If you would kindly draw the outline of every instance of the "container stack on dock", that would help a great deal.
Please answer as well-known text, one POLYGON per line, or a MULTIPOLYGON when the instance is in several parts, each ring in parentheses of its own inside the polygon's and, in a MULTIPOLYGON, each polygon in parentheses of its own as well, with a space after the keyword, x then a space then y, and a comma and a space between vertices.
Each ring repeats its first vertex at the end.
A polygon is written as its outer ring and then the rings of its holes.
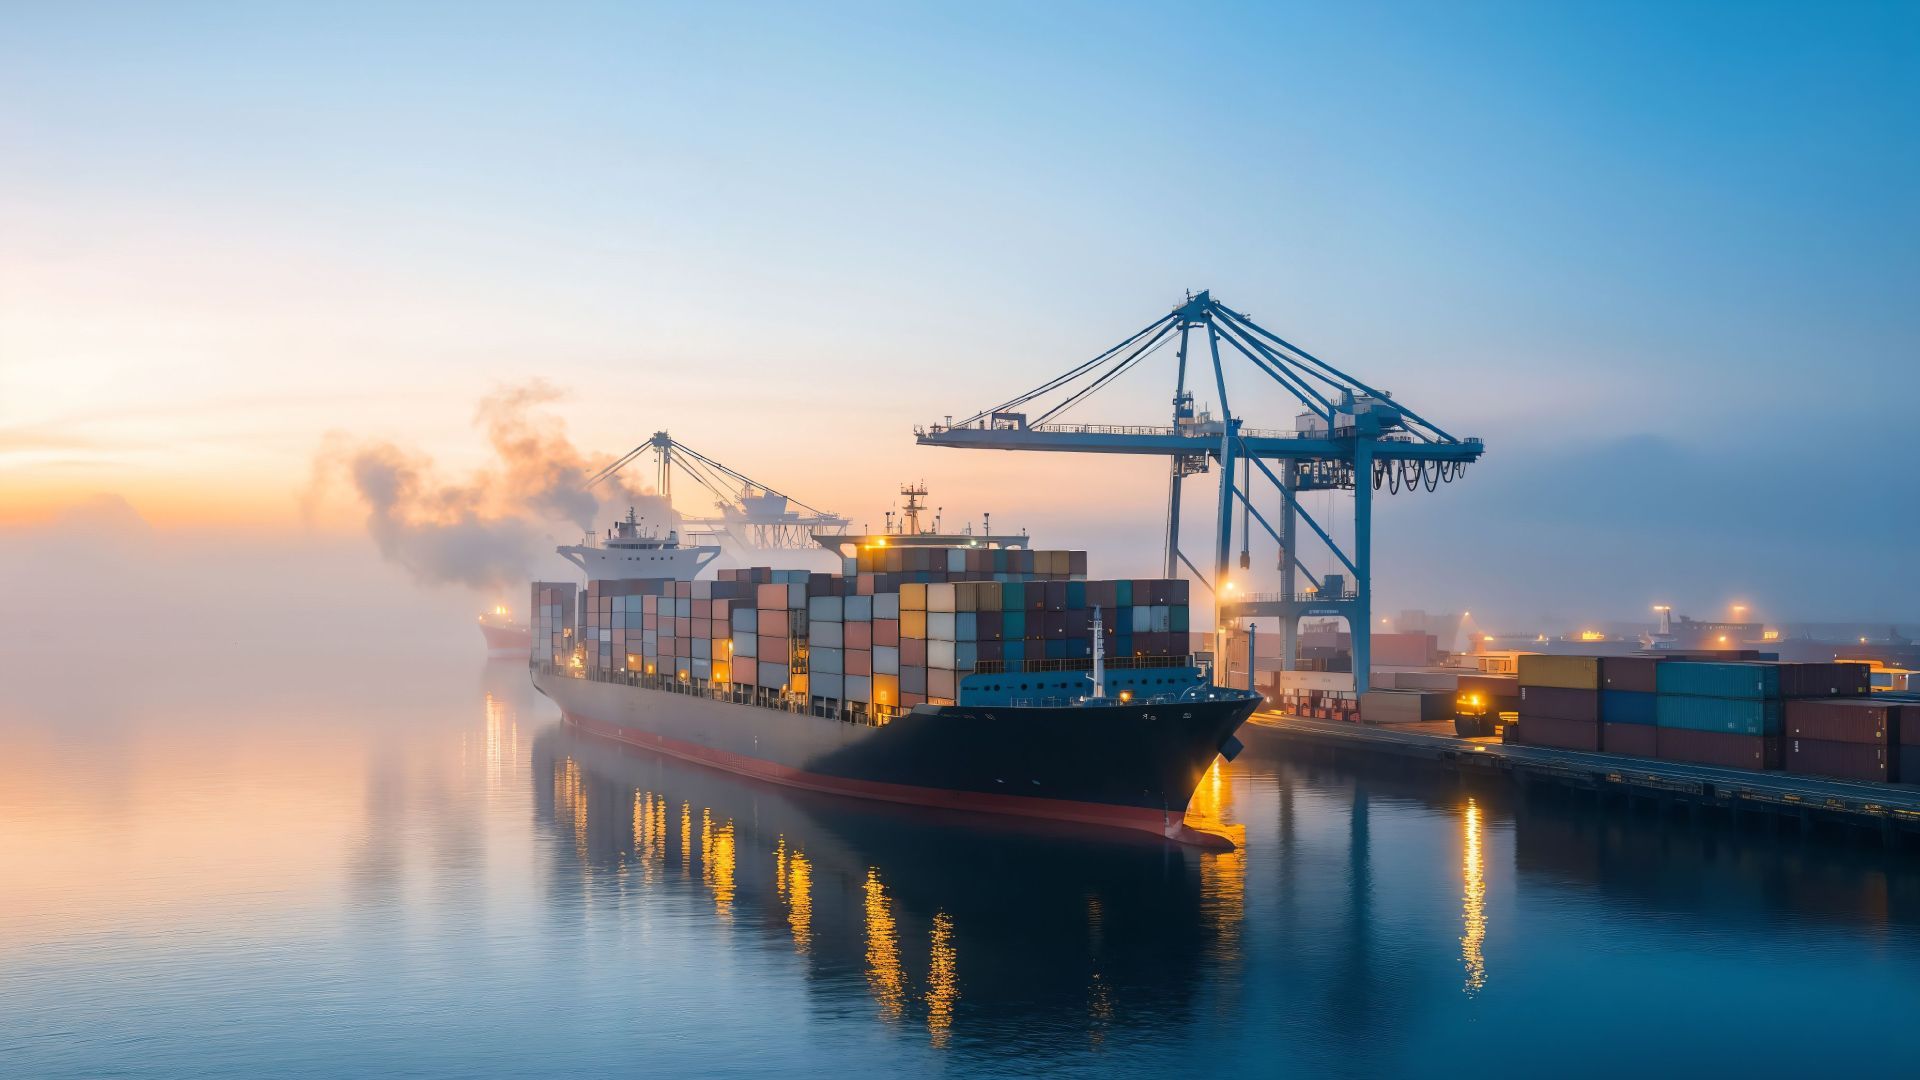
POLYGON ((1645 757, 1659 757, 1657 728, 1658 657, 1622 657, 1600 658, 1600 716, 1602 723, 1602 748, 1608 752, 1645 757))
POLYGON ((1859 779, 1892 779, 1898 772, 1898 718, 1868 701, 1867 665, 1842 663, 1785 663, 1753 660, 1721 661, 1690 657, 1601 657, 1527 654, 1519 657, 1519 741, 1527 744, 1753 770, 1782 769, 1859 779), (1787 716, 1798 717, 1805 730, 1798 749, 1783 744, 1787 716))
POLYGON ((1594 656, 1526 654, 1518 658, 1519 730, 1522 740, 1529 745, 1598 752, 1603 744, 1600 714, 1600 658, 1594 656))
POLYGON ((565 664, 570 662, 576 639, 576 625, 577 589, 571 582, 535 582, 531 584, 529 615, 532 640, 531 656, 534 660, 550 663, 565 664))
POLYGON ((1911 771, 1903 770, 1902 749, 1909 738, 1920 748, 1920 709, 1907 705, 1877 701, 1868 697, 1787 700, 1782 715, 1785 729, 1783 767, 1790 773, 1869 781, 1920 781, 1920 760, 1911 771))

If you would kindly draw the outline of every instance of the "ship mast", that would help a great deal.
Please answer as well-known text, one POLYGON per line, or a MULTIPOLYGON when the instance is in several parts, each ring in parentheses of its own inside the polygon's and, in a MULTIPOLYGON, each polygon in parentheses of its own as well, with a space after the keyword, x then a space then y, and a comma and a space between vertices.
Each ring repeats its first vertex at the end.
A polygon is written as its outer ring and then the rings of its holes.
POLYGON ((1092 659, 1093 699, 1104 699, 1104 648, 1102 616, 1100 607, 1096 606, 1094 610, 1093 626, 1092 659))
POLYGON ((922 481, 916 484, 903 484, 899 493, 907 498, 907 503, 902 513, 904 519, 902 532, 907 535, 917 535, 921 534, 920 511, 926 507, 918 500, 928 494, 926 484, 922 481))

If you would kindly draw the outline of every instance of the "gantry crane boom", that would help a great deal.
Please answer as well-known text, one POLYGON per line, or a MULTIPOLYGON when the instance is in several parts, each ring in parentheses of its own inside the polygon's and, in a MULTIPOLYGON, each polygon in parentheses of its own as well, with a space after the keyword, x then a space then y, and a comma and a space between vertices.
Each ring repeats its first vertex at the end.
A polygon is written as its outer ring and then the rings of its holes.
POLYGON ((915 428, 917 440, 926 445, 987 449, 1164 456, 1170 460, 1164 572, 1175 577, 1183 564, 1214 593, 1222 627, 1234 618, 1276 616, 1282 620, 1284 665, 1294 666, 1299 618, 1321 614, 1345 617, 1352 632, 1356 692, 1368 685, 1372 498, 1375 490, 1432 489, 1455 478, 1485 451, 1480 439, 1456 438, 1421 415, 1217 301, 1204 290, 1114 346, 1040 386, 957 422, 915 428), (1064 424, 1059 418, 1167 345, 1178 343, 1171 426, 1064 424), (1296 400, 1301 408, 1291 430, 1252 428, 1230 411, 1227 359, 1237 357, 1296 400), (1182 480, 1220 465, 1212 583, 1199 573, 1180 548, 1182 480), (1245 531, 1254 521, 1279 544, 1282 588, 1277 595, 1232 595, 1228 580, 1236 503, 1245 531), (1300 504, 1301 491, 1352 490, 1354 527, 1350 551, 1300 504), (1196 415, 1187 383, 1195 333, 1202 333, 1221 416, 1196 415), (1300 561, 1295 540, 1303 521, 1344 572, 1316 575, 1300 561), (1255 472, 1279 492, 1273 522, 1256 506, 1252 489, 1255 472), (1313 588, 1300 590, 1298 577, 1305 576, 1313 588))
POLYGON ((849 518, 813 506, 758 481, 672 438, 667 432, 661 431, 592 475, 587 482, 588 488, 602 483, 649 451, 656 454, 656 490, 671 501, 673 473, 678 470, 712 493, 717 516, 686 518, 688 522, 730 537, 743 547, 765 549, 812 548, 814 533, 842 531, 851 523, 849 518))

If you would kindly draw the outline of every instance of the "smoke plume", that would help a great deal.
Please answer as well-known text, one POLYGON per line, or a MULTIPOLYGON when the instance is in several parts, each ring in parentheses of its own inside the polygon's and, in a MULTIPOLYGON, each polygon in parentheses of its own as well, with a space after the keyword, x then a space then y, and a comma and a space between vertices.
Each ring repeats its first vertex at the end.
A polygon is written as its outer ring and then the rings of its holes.
POLYGON ((525 583, 553 542, 551 531, 565 522, 569 534, 592 531, 618 507, 650 498, 614 477, 589 490, 586 480, 613 455, 585 455, 570 441, 563 421, 546 408, 563 395, 541 379, 499 389, 479 402, 474 422, 486 438, 495 460, 460 483, 440 477, 429 457, 384 440, 357 439, 338 433, 329 436, 316 456, 313 479, 305 501, 310 517, 318 501, 344 483, 364 510, 367 531, 384 559, 404 568, 422 585, 456 584, 491 590, 525 583))

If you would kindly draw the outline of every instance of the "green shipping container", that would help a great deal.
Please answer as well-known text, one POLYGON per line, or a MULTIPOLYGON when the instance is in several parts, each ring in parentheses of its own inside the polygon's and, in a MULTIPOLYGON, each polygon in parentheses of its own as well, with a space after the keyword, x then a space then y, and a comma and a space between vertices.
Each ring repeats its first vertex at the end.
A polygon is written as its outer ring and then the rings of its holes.
POLYGON ((1002 614, 1002 635, 1004 639, 1013 640, 1024 638, 1026 634, 1027 613, 1023 610, 1014 609, 1010 607, 1002 614))
POLYGON ((1656 686, 1658 693, 1713 698, 1769 699, 1776 700, 1780 697, 1780 672, 1777 666, 1765 663, 1662 661, 1656 669, 1656 686))
POLYGON ((1596 690, 1600 687, 1599 660, 1597 656, 1554 655, 1549 654, 1523 654, 1518 657, 1518 685, 1550 687, 1585 690, 1596 690))
MULTIPOLYGON (((1019 612, 1023 613, 1026 607, 1026 583, 1021 581, 1010 581, 1002 583, 1002 610, 1011 613, 1019 612)), ((1012 637, 1020 635, 1010 633, 1006 636, 1012 637)))
POLYGON ((1657 727, 1756 736, 1775 736, 1782 731, 1782 705, 1776 700, 1695 696, 1662 693, 1656 698, 1655 713, 1657 727))
POLYGON ((1172 607, 1170 625, 1171 632, 1184 634, 1189 632, 1189 608, 1183 605, 1172 607))
POLYGON ((1134 607, 1133 582, 1129 579, 1122 579, 1115 582, 1116 594, 1116 606, 1121 608, 1134 607))

